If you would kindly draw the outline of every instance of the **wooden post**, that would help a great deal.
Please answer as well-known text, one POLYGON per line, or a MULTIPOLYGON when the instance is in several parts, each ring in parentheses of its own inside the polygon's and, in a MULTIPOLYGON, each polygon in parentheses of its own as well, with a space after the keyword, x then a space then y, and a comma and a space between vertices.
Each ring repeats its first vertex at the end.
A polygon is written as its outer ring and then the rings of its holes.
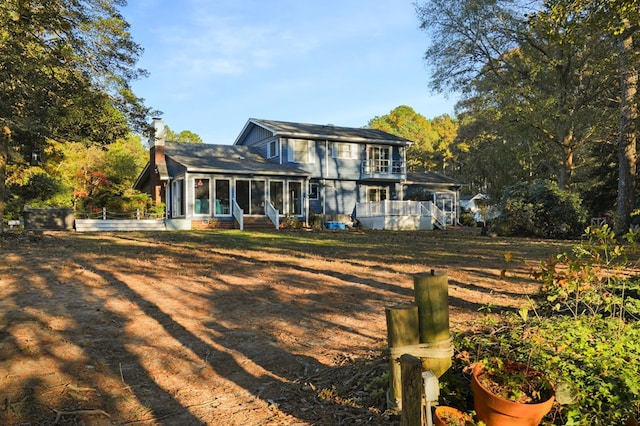
POLYGON ((400 358, 402 382, 402 411, 401 415, 400 426, 423 426, 423 411, 422 396, 423 392, 422 369, 422 365, 420 359, 408 354, 403 354, 400 358))
MULTIPOLYGON (((413 304, 405 304, 391 307, 385 308, 387 326, 388 340, 388 346, 390 349, 404 346, 415 345, 419 344, 418 307, 413 304)), ((391 409, 395 408, 402 409, 402 388, 401 369, 398 354, 394 355, 392 350, 389 360, 390 367, 389 374, 389 401, 391 409)))
MULTIPOLYGON (((414 275, 414 290, 416 303, 418 307, 420 343, 429 344, 433 343, 435 348, 450 347, 448 288, 448 281, 446 273, 437 273, 432 269, 429 273, 414 275)), ((451 366, 451 362, 450 358, 423 358, 423 369, 433 371, 438 378, 451 366)))

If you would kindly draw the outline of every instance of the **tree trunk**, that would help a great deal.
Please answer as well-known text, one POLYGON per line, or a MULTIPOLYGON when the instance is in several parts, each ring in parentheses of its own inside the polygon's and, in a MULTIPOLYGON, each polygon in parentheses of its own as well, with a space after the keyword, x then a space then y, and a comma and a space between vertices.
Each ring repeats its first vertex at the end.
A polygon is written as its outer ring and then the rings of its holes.
POLYGON ((6 170, 8 158, 10 131, 8 127, 0 127, 0 235, 2 235, 4 230, 4 218, 6 186, 6 170))
POLYGON ((617 205, 617 219, 615 225, 615 231, 619 234, 625 233, 631 225, 631 214, 635 206, 636 153, 636 128, 635 123, 638 116, 637 104, 635 99, 637 90, 638 74, 632 62, 633 48, 633 37, 631 31, 626 31, 619 36, 620 70, 621 99, 620 116, 620 124, 618 146, 619 174, 617 205))
POLYGON ((563 147, 563 158, 561 162, 557 180, 558 185, 559 189, 564 191, 568 190, 571 180, 573 172, 574 166, 574 152, 572 144, 573 134, 566 136, 565 135, 563 147))

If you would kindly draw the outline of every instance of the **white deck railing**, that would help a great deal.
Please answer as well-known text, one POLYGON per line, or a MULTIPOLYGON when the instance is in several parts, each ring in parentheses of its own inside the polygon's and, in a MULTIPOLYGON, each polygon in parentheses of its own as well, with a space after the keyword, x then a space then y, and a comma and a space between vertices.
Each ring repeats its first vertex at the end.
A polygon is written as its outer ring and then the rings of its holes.
POLYGON ((447 217, 447 213, 440 209, 432 201, 408 201, 385 200, 377 202, 356 203, 356 218, 388 217, 393 216, 409 216, 432 217, 437 226, 445 229, 448 222, 447 217))
POLYGON ((238 222, 240 231, 244 229, 244 217, 243 219, 244 214, 243 209, 241 209, 236 200, 232 200, 232 205, 233 207, 232 212, 234 219, 238 222))
POLYGON ((266 215, 272 222, 275 226, 275 229, 279 229, 279 212, 271 202, 267 202, 266 205, 265 211, 266 215))
POLYGON ((420 215, 431 216, 433 203, 430 201, 407 201, 385 200, 376 202, 357 203, 356 213, 357 217, 391 216, 420 215))

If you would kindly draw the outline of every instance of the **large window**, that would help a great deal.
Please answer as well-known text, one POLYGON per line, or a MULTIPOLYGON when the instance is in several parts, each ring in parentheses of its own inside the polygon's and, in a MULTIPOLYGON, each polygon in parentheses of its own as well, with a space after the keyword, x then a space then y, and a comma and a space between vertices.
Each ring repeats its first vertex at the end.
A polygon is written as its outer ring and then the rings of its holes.
POLYGON ((265 188, 265 181, 253 180, 251 182, 251 215, 265 215, 265 201, 266 197, 265 188))
POLYGON ((209 179, 195 179, 194 204, 194 214, 199 215, 208 215, 210 212, 210 190, 209 179))
POLYGON ((184 179, 176 180, 171 182, 171 217, 175 218, 183 216, 185 211, 184 208, 184 200, 183 196, 184 192, 184 179))
POLYGON ((215 215, 226 215, 230 214, 231 210, 230 201, 230 181, 227 179, 215 179, 215 215))
POLYGON ((371 172, 378 173, 390 173, 391 157, 391 152, 389 147, 374 146, 368 148, 367 153, 367 157, 370 169, 371 172))
POLYGON ((264 215, 265 211, 265 182, 261 180, 236 180, 236 201, 246 215, 264 215))
POLYGON ((292 162, 301 163, 315 163, 315 142, 308 140, 295 140, 291 139, 288 143, 288 161, 292 162))
POLYGON ((284 183, 281 181, 270 181, 270 200, 276 210, 278 210, 280 214, 284 214, 284 183))

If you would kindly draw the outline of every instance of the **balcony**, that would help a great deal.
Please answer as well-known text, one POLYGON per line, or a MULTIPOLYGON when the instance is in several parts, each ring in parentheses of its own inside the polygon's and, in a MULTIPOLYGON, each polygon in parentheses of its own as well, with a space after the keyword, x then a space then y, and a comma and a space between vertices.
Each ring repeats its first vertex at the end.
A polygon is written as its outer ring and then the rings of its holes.
POLYGON ((375 159, 371 160, 366 160, 361 163, 361 179, 367 179, 394 180, 402 180, 406 179, 406 168, 404 162, 400 160, 375 159))

